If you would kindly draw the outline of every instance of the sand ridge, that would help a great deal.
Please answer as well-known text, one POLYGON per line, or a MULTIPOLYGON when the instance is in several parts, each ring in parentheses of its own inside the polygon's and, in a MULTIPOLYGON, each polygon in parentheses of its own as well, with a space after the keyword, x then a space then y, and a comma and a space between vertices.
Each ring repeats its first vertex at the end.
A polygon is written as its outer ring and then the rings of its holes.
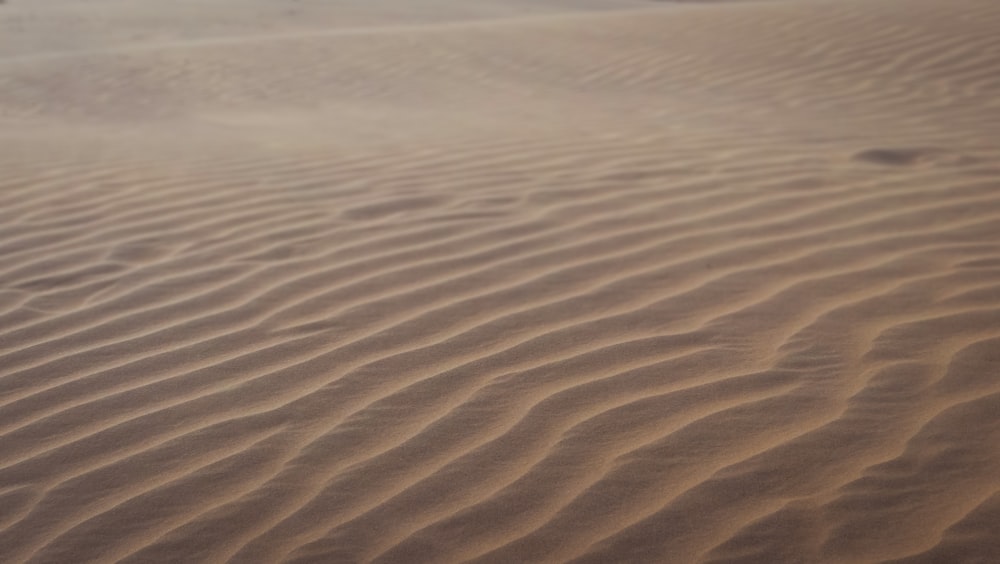
POLYGON ((0 379, 0 559, 4 562, 992 562, 1000 553, 1000 419, 1000 112, 1000 6, 985 0, 821 0, 708 3, 433 1, 418 9, 398 1, 249 3, 240 11, 233 0, 153 6, 102 0, 89 12, 71 0, 2 7, 0 59, 0 379))

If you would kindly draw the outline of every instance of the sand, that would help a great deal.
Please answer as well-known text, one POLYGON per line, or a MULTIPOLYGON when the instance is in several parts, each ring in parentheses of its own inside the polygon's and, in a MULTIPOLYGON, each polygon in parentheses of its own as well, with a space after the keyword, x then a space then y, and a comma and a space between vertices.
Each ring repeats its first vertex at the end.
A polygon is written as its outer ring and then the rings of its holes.
POLYGON ((1000 562, 1000 3, 993 0, 788 0, 702 3, 623 0, 177 0, 7 0, 0 12, 0 563, 181 562, 449 563, 1000 562))

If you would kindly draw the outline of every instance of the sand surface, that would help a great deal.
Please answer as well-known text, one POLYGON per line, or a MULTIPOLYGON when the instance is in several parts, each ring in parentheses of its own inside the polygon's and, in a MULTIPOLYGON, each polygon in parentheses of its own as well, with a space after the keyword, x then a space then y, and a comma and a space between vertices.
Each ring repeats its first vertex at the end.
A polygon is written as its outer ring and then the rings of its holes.
POLYGON ((698 3, 621 0, 9 0, 0 6, 0 563, 451 563, 688 563, 1000 563, 1000 3, 993 0, 790 0, 698 3))

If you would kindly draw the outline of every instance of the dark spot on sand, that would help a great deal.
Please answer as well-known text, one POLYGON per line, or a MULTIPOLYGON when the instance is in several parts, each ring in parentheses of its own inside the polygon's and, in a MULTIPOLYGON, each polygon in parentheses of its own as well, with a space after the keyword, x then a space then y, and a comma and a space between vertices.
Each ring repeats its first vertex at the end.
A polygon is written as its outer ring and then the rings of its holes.
POLYGON ((929 156, 933 151, 925 149, 911 148, 876 148, 859 152, 853 156, 855 160, 886 166, 909 166, 917 163, 929 156))

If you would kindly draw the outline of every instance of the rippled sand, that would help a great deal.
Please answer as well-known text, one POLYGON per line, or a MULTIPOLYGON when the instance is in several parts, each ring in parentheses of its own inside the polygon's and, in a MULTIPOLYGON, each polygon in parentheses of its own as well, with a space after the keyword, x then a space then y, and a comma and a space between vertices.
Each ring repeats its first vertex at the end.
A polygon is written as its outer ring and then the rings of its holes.
POLYGON ((695 4, 630 0, 212 1, 7 0, 0 16, 0 562, 631 563, 1000 562, 1000 3, 993 0, 787 0, 695 4))

